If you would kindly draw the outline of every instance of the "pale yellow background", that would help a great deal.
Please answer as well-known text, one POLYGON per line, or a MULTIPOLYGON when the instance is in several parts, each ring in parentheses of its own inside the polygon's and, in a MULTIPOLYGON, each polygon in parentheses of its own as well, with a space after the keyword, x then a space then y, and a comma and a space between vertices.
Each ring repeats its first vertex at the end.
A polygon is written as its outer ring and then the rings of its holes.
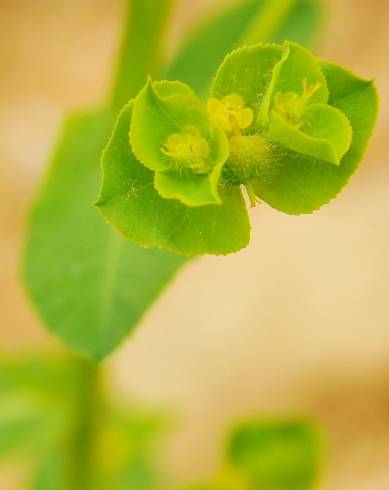
MULTIPOLYGON (((115 395, 171 409, 179 420, 165 455, 165 466, 178 481, 212 473, 216 467, 225 431, 234 421, 251 414, 302 414, 316 417, 328 431, 330 451, 323 488, 327 490, 387 490, 389 486, 389 310, 388 291, 389 261, 389 68, 389 0, 331 0, 327 32, 318 50, 322 56, 346 65, 367 78, 376 76, 382 99, 382 109, 376 133, 363 166, 339 198, 312 216, 290 217, 276 212, 264 205, 252 211, 254 233, 252 246, 239 254, 223 258, 203 258, 184 269, 170 289, 163 295, 132 337, 109 361, 107 366, 115 395)), ((120 24, 121 0, 0 0, 0 347, 12 353, 43 349, 61 349, 58 342, 44 331, 23 296, 17 273, 26 209, 40 179, 63 116, 68 110, 100 102, 106 91, 120 24)), ((216 6, 217 0, 180 0, 170 41, 171 51, 190 21, 216 6)), ((21 490, 25 466, 8 462, 0 464, 0 489, 21 490)))

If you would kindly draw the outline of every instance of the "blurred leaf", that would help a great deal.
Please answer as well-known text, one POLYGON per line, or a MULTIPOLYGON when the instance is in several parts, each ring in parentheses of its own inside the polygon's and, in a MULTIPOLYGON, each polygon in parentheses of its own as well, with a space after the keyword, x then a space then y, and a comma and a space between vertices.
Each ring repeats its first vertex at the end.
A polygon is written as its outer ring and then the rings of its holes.
POLYGON ((48 447, 68 430, 70 421, 69 415, 72 404, 71 392, 76 376, 74 365, 67 360, 42 357, 37 357, 19 360, 2 357, 0 361, 0 455, 20 449, 32 451, 37 454, 46 451, 48 447))
POLYGON ((63 359, 43 355, 40 357, 36 356, 32 357, 17 359, 0 356, 0 396, 4 393, 17 391, 35 393, 62 393, 70 386, 72 386, 76 374, 77 366, 69 359, 63 359), (57 382, 61 379, 61 383, 57 382))
POLYGON ((320 464, 320 443, 318 433, 315 427, 305 422, 254 422, 243 425, 234 432, 229 443, 228 452, 228 458, 231 464, 249 477, 254 489, 263 490, 309 490, 316 481, 320 464))
MULTIPOLYGON (((109 110, 71 118, 67 121, 47 178, 34 204, 28 225, 26 253, 24 263, 24 279, 33 302, 47 327, 69 346, 96 360, 101 360, 119 344, 135 326, 142 315, 185 259, 166 252, 148 251, 129 245, 109 227, 105 225, 91 204, 97 197, 100 154, 112 129, 114 118, 109 110)), ((128 10, 117 78, 113 91, 112 104, 114 109, 136 93, 148 74, 158 69, 161 52, 161 40, 172 0, 155 1, 151 0, 127 0, 128 10)))
POLYGON ((24 264, 24 277, 30 295, 47 327, 69 346, 96 360, 101 360, 115 348, 135 326, 145 311, 184 260, 175 255, 155 250, 147 251, 128 244, 113 230, 103 222, 91 203, 97 195, 99 175, 98 163, 101 150, 109 135, 114 120, 109 112, 71 117, 66 124, 46 180, 33 207, 29 222, 26 254, 24 264))
POLYGON ((157 490, 161 488, 161 477, 159 469, 155 463, 156 458, 155 451, 166 423, 165 418, 160 415, 140 412, 130 408, 125 412, 112 412, 106 420, 97 442, 96 462, 97 478, 94 484, 94 488, 122 490, 133 488, 139 490, 157 490))
POLYGON ((0 456, 19 450, 32 450, 37 454, 46 450, 49 445, 65 431, 64 414, 62 409, 51 400, 43 397, 38 393, 34 395, 26 393, 17 393, 0 396, 0 456))
POLYGON ((39 464, 32 486, 32 490, 69 490, 68 473, 68 468, 65 454, 59 450, 61 448, 56 447, 52 452, 45 456, 39 464))
MULTIPOLYGON (((90 204, 96 198, 98 188, 97 179, 99 154, 112 128, 113 118, 109 112, 70 119, 67 123, 49 175, 34 207, 29 224, 24 276, 31 297, 47 327, 68 345, 97 360, 103 359, 135 326, 144 312, 183 262, 182 258, 156 251, 145 251, 129 245, 102 223, 90 204)), ((127 27, 122 46, 118 75, 114 90, 113 107, 119 106, 136 93, 148 73, 158 70, 161 42, 165 23, 171 4, 169 0, 156 3, 152 0, 137 0, 133 5, 134 10, 126 22, 127 27)), ((193 41, 185 48, 169 72, 172 77, 196 83, 198 90, 209 84, 214 71, 226 52, 238 43, 261 2, 251 0, 225 14, 207 27, 200 35, 198 41, 193 41), (189 67, 194 69, 187 74, 189 67)), ((309 17, 310 23, 302 26, 305 33, 315 29, 316 23, 309 17)))
POLYGON ((255 43, 271 41, 280 42, 286 39, 298 42, 308 46, 312 44, 320 24, 322 11, 321 2, 313 0, 247 0, 224 11, 206 23, 197 28, 181 48, 164 75, 166 79, 183 81, 190 84, 200 94, 206 92, 217 68, 221 63, 226 55, 233 49, 248 42, 247 37, 250 36, 250 43, 255 43), (278 16, 274 15, 274 6, 277 10, 278 16))

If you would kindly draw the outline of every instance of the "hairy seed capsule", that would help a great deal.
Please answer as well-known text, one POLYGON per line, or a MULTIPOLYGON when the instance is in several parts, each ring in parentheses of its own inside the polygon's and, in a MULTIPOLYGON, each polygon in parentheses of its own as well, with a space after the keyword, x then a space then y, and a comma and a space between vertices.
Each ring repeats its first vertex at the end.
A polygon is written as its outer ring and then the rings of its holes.
POLYGON ((229 141, 230 147, 230 157, 224 168, 224 176, 227 181, 235 185, 246 184, 254 178, 263 176, 269 173, 269 168, 272 158, 272 150, 270 145, 262 136, 258 135, 249 135, 245 136, 241 135, 232 137, 229 141))

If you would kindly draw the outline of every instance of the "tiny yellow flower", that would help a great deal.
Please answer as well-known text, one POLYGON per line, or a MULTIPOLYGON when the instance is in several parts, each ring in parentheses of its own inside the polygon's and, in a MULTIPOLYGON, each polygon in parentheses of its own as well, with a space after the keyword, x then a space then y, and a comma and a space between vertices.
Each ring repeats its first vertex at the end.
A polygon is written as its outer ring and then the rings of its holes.
POLYGON ((240 134, 242 130, 250 127, 254 119, 254 114, 251 108, 245 106, 245 101, 239 94, 231 94, 221 99, 211 98, 207 101, 207 108, 215 124, 219 125, 228 134, 240 134))
POLYGON ((195 126, 186 125, 180 133, 175 133, 169 136, 162 151, 165 155, 177 161, 177 168, 183 167, 192 170, 197 173, 205 173, 209 170, 207 161, 210 155, 209 143, 203 138, 199 130, 195 126))
POLYGON ((317 91, 321 86, 320 82, 309 85, 306 77, 302 83, 302 95, 292 92, 284 93, 278 92, 275 97, 275 111, 282 116, 295 127, 299 128, 303 126, 302 115, 310 99, 317 91))

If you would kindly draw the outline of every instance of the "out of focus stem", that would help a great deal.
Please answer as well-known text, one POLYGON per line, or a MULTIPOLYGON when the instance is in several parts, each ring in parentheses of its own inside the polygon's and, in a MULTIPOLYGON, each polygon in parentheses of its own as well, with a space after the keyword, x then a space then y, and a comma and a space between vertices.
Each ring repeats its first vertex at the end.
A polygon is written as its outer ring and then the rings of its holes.
POLYGON ((113 85, 110 105, 114 110, 118 110, 130 99, 138 93, 145 83, 148 75, 152 77, 157 76, 162 65, 165 45, 164 38, 168 19, 175 0, 125 0, 126 9, 124 29, 118 61, 117 74, 113 85))
POLYGON ((271 42, 275 34, 279 28, 286 19, 297 0, 266 0, 263 7, 259 11, 257 15, 242 38, 241 44, 256 44, 262 42, 271 42))
POLYGON ((78 358, 75 362, 78 368, 78 378, 74 390, 75 408, 74 406, 75 419, 69 443, 69 451, 68 455, 69 469, 69 489, 74 490, 95 490, 95 456, 96 438, 98 434, 101 410, 101 402, 100 369, 98 365, 89 361, 78 358))

